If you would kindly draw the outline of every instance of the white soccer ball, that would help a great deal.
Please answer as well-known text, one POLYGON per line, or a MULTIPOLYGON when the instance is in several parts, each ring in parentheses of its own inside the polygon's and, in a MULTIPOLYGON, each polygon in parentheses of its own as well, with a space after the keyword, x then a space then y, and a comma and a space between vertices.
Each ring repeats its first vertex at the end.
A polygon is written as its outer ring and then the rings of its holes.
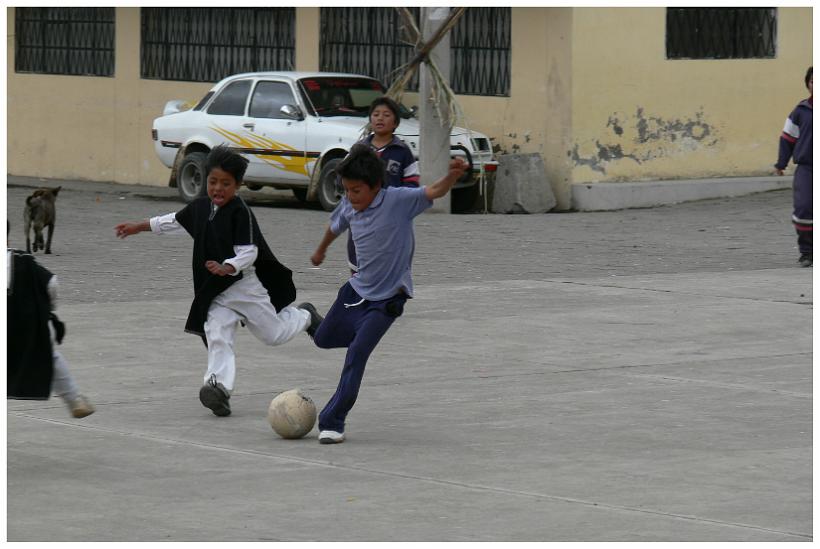
POLYGON ((267 416, 268 421, 275 432, 284 439, 297 439, 302 437, 312 430, 316 420, 317 412, 313 401, 298 388, 279 393, 270 403, 267 416))

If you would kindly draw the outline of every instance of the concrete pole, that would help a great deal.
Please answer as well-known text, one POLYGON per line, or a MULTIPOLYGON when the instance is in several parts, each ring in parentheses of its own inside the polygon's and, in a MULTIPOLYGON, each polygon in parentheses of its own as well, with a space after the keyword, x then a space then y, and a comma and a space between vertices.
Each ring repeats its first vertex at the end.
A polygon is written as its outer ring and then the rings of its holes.
MULTIPOLYGON (((422 62, 419 75, 419 119, 420 125, 419 150, 421 185, 430 185, 447 173, 450 157, 450 121, 440 119, 435 100, 431 100, 432 77, 426 64, 422 62)), ((421 32, 423 42, 428 41, 449 15, 449 7, 421 7, 421 32)), ((444 78, 449 82, 450 72, 450 36, 448 32, 430 52, 430 58, 434 60, 444 78)), ((449 192, 445 197, 436 200, 433 207, 428 211, 442 213, 451 213, 451 200, 449 192)))

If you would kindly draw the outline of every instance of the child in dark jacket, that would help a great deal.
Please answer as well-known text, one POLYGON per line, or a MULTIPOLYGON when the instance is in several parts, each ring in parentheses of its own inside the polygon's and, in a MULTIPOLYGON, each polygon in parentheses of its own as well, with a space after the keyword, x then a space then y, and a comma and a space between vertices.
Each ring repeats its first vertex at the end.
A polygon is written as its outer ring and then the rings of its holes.
POLYGON ((778 175, 782 175, 792 157, 797 166, 795 170, 793 184, 793 208, 792 221, 797 233, 798 248, 800 253, 799 262, 802 267, 811 267, 813 262, 813 187, 812 158, 813 136, 813 82, 812 67, 809 67, 804 80, 810 96, 799 103, 788 117, 780 138, 778 160, 775 166, 778 175))

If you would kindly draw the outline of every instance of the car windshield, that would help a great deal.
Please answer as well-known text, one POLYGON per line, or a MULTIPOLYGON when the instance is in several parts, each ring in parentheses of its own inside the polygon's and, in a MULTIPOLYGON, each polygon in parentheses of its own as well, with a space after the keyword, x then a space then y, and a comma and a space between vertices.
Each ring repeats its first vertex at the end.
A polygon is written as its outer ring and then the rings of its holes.
MULTIPOLYGON (((367 117, 371 101, 385 94, 383 86, 376 80, 368 78, 350 77, 311 77, 300 80, 302 92, 306 95, 306 103, 315 115, 324 117, 339 116, 352 116, 367 117)), ((400 105, 402 118, 408 118, 412 114, 404 107, 400 105)))

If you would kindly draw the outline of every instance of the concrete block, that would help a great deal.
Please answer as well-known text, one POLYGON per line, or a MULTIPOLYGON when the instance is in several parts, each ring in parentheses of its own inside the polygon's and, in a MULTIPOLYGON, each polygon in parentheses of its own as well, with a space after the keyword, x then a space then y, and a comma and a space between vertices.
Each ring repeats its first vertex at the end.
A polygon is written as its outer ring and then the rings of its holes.
POLYGON ((498 156, 499 165, 496 175, 492 206, 492 211, 496 213, 543 213, 547 212, 556 206, 557 202, 546 175, 545 167, 541 153, 529 153, 527 154, 511 154, 498 156))

